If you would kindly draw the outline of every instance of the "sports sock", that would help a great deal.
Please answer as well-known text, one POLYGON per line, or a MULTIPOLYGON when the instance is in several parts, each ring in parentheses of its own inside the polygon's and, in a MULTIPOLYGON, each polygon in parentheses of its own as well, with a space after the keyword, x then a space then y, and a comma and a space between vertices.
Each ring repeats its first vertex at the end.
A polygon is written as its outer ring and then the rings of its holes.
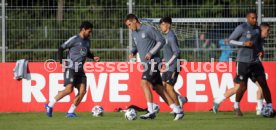
POLYGON ((53 108, 56 102, 57 102, 56 99, 53 98, 48 104, 49 107, 53 108))
POLYGON ((175 113, 180 113, 182 109, 179 108, 181 107, 174 105, 176 104, 171 104, 170 107, 173 111, 175 113))
POLYGON ((153 107, 153 103, 148 102, 147 104, 149 113, 153 113, 154 111, 153 107))
POLYGON ((234 102, 234 107, 235 109, 240 108, 239 103, 240 102, 234 102))
POLYGON ((257 108, 260 109, 261 109, 263 104, 263 100, 257 100, 257 108))
POLYGON ((73 103, 68 111, 68 113, 74 113, 74 112, 76 108, 76 107, 73 103))
POLYGON ((214 99, 214 102, 218 104, 219 104, 224 100, 227 98, 223 95, 220 96, 214 99))

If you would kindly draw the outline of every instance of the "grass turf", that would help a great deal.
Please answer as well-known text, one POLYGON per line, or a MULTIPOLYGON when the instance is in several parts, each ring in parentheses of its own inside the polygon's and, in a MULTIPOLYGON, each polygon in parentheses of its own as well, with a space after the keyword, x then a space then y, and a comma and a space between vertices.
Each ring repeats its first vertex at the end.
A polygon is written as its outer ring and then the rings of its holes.
POLYGON ((246 112, 243 117, 237 117, 231 112, 221 112, 217 114, 213 114, 212 112, 189 112, 185 113, 184 119, 179 121, 173 121, 173 116, 169 113, 158 113, 157 118, 153 120, 144 120, 138 119, 133 121, 129 121, 124 118, 124 113, 107 113, 102 117, 92 117, 90 113, 85 112, 77 113, 79 117, 70 119, 65 117, 65 113, 55 112, 52 118, 46 117, 45 113, 34 113, 31 112, 27 113, 0 113, 0 130, 74 130, 78 129, 81 130, 146 130, 185 130, 183 129, 192 130, 208 130, 206 129, 215 130, 229 129, 234 130, 245 130, 247 129, 252 130, 256 129, 257 130, 263 129, 268 130, 276 130, 276 118, 265 118, 260 116, 256 116, 254 112, 246 112))

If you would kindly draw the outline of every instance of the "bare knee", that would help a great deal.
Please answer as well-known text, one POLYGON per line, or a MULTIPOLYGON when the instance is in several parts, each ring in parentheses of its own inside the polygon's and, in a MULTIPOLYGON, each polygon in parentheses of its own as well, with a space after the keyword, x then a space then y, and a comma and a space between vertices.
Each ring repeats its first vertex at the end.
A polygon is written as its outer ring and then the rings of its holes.
POLYGON ((81 91, 78 93, 82 96, 84 96, 85 95, 87 91, 85 90, 81 91))
POLYGON ((66 95, 70 94, 73 90, 73 86, 66 86, 66 87, 63 91, 66 95))
POLYGON ((141 86, 143 87, 147 87, 148 85, 148 81, 144 80, 141 81, 141 86))
POLYGON ((174 88, 172 86, 168 85, 166 85, 166 91, 170 92, 174 91, 174 88))

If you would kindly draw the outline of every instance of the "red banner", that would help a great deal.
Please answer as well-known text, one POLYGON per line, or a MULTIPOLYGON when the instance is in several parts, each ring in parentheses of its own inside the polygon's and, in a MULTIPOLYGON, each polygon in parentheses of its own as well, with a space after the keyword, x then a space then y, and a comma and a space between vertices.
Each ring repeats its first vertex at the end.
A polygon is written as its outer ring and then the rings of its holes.
MULTIPOLYGON (((135 105, 146 108, 146 102, 140 83, 142 72, 139 71, 141 64, 122 62, 104 62, 100 63, 91 63, 85 64, 89 67, 86 71, 87 81, 87 93, 76 111, 90 111, 94 105, 101 105, 107 111, 112 111, 117 108, 125 108, 130 105, 135 105)), ((0 63, 0 72, 1 76, 0 81, 1 86, 0 89, 0 112, 27 112, 32 111, 37 112, 44 111, 44 104, 56 95, 58 91, 64 89, 63 84, 63 74, 60 66, 52 67, 43 63, 34 62, 29 64, 28 77, 29 78, 18 81, 13 79, 13 68, 15 67, 15 63, 0 63), (54 70, 49 70, 50 68, 54 70)), ((189 102, 183 106, 185 111, 209 111, 213 104, 213 98, 223 93, 228 89, 234 86, 233 79, 235 75, 235 62, 189 62, 183 64, 179 78, 174 88, 182 95, 188 97, 189 102)), ((248 90, 243 97, 241 104, 241 109, 244 111, 255 111, 256 103, 256 94, 257 88, 255 84, 249 81, 248 90)), ((276 62, 265 62, 263 63, 267 76, 267 80, 272 96, 272 100, 276 102, 276 88, 272 86, 276 86, 276 72, 273 68, 276 64, 276 62)), ((67 111, 69 108, 77 91, 75 91, 69 96, 67 96, 58 102, 54 109, 56 111, 67 111)), ((233 110, 233 104, 235 97, 233 96, 221 104, 220 110, 233 110)), ((159 97, 154 91, 154 102, 160 105, 161 111, 170 111, 170 109, 159 97)), ((275 102, 272 107, 276 108, 275 102)))

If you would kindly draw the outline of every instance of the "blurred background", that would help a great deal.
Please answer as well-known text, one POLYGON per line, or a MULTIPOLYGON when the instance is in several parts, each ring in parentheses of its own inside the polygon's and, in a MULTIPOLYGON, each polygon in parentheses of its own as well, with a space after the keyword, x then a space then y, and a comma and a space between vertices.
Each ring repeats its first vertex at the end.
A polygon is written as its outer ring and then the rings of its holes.
POLYGON ((129 13, 135 13, 138 17, 152 20, 151 24, 158 29, 158 25, 156 21, 163 16, 169 16, 173 18, 173 29, 176 33, 181 50, 181 58, 191 61, 210 61, 210 57, 217 61, 228 61, 229 58, 235 59, 237 48, 228 45, 226 40, 235 27, 245 21, 245 15, 248 10, 255 10, 258 14, 258 24, 265 22, 269 23, 271 27, 270 36, 266 41, 264 47, 265 53, 263 61, 276 61, 276 0, 177 0, 2 0, 1 9, 1 46, 1 52, 0 54, 2 62, 13 62, 19 59, 27 59, 34 62, 41 62, 50 59, 57 59, 57 48, 70 37, 78 33, 80 23, 85 20, 90 21, 95 25, 91 37, 91 50, 95 55, 100 56, 102 61, 114 61, 119 62, 128 61, 128 54, 131 48, 130 46, 132 42, 130 32, 126 27, 123 22, 124 17, 129 13))

